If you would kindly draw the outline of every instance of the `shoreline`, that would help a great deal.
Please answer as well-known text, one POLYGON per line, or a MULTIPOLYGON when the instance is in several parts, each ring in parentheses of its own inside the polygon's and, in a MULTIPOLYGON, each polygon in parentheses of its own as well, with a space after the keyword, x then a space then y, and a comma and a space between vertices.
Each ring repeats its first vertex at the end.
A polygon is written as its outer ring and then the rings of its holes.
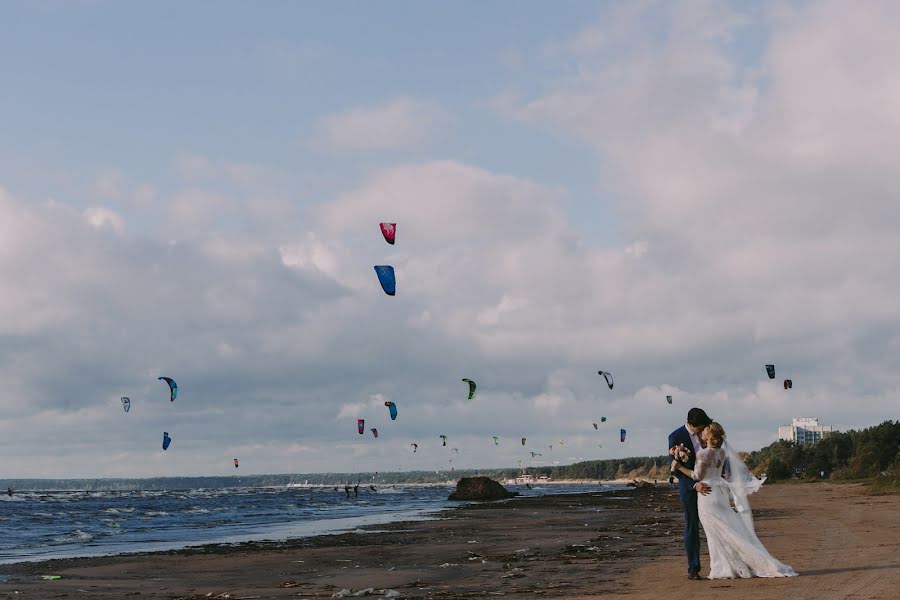
MULTIPOLYGON (((321 506, 324 501, 336 510, 311 511, 307 514, 282 514, 273 511, 266 519, 243 523, 233 518, 219 526, 206 528, 202 523, 195 523, 188 529, 174 531, 169 535, 147 534, 134 536, 140 523, 126 523, 122 531, 126 536, 105 535, 105 531, 94 526, 96 522, 75 523, 80 529, 74 532, 86 538, 77 543, 38 545, 31 549, 0 554, 0 566, 29 562, 33 563, 59 559, 105 557, 162 552, 213 545, 224 545, 251 542, 284 541, 289 539, 341 533, 367 526, 400 521, 416 521, 434 518, 442 511, 460 506, 462 502, 446 500, 453 486, 428 486, 414 485, 383 486, 379 491, 380 500, 373 503, 369 500, 343 502, 343 493, 337 494, 341 498, 308 497, 303 501, 321 506), (409 490, 434 489, 428 497, 408 496, 409 490)), ((555 484, 526 486, 507 486, 527 496, 555 494, 570 494, 622 488, 622 485, 572 484, 566 480, 555 484)), ((107 512, 131 514, 136 508, 130 505, 124 508, 119 507, 99 511, 97 518, 106 517, 107 512)), ((311 491, 294 488, 289 490, 275 489, 276 492, 311 491)), ((313 488, 312 492, 331 491, 329 486, 325 488, 313 488)), ((158 508, 178 514, 176 507, 158 508)), ((206 512, 218 510, 192 508, 206 512)), ((40 506, 32 506, 29 510, 38 510, 40 506)), ((163 523, 164 530, 173 527, 163 523)), ((248 488, 252 492, 259 488, 248 488)))
MULTIPOLYGON (((665 485, 573 494, 520 497, 505 502, 467 504, 439 512, 434 520, 373 525, 365 530, 279 542, 210 546, 160 553, 14 564, 0 567, 0 598, 76 598, 119 599, 125 597, 194 600, 205 598, 328 598, 343 589, 397 590, 401 597, 446 600, 507 596, 525 598, 609 599, 627 594, 631 600, 655 600, 662 597, 718 600, 727 589, 743 600, 766 600, 783 597, 802 600, 895 600, 900 594, 900 560, 894 557, 900 545, 900 496, 869 496, 862 485, 813 483, 800 486, 766 486, 752 498, 758 536, 774 556, 798 570, 798 578, 701 581, 687 581, 682 539, 683 519, 677 495, 665 485), (60 580, 42 581, 41 575, 60 575, 60 580)), ((702 575, 708 572, 708 557, 704 544, 702 575)))
POLYGON ((276 542, 250 542, 241 544, 204 546, 164 552, 19 563, 0 566, 0 595, 17 593, 16 598, 61 598, 65 597, 120 598, 133 593, 143 598, 199 598, 229 593, 230 597, 296 598, 299 592, 314 597, 328 597, 344 588, 396 589, 405 597, 430 597, 439 591, 443 599, 458 593, 478 593, 483 589, 532 589, 546 593, 581 586, 575 580, 613 586, 611 578, 594 568, 601 558, 621 571, 635 561, 648 561, 659 553, 659 543, 628 539, 635 528, 658 537, 672 533, 677 500, 666 489, 630 489, 516 498, 504 502, 468 504, 438 511, 433 520, 399 522, 362 528, 365 533, 357 531, 276 542), (581 575, 572 574, 568 583, 550 580, 565 569, 577 569, 581 575), (649 502, 661 509, 657 514, 642 507, 649 502), (41 575, 60 575, 60 580, 42 581, 41 575), (673 522, 664 528, 662 520, 673 522))

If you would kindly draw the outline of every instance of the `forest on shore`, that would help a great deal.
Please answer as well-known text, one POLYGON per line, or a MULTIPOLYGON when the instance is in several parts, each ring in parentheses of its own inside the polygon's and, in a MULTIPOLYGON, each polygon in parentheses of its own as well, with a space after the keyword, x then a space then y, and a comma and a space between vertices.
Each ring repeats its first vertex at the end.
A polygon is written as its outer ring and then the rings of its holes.
POLYGON ((863 429, 831 433, 815 444, 803 445, 780 441, 746 455, 745 462, 757 474, 765 472, 769 479, 780 480, 793 478, 816 479, 823 478, 838 481, 874 479, 897 488, 900 478, 900 421, 887 420, 881 424, 863 429))

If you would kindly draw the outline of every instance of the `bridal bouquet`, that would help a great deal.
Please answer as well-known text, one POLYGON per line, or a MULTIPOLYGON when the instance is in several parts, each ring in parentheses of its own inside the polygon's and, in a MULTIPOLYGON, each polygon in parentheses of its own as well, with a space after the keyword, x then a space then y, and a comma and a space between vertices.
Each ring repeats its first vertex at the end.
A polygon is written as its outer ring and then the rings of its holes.
MULTIPOLYGON (((677 460, 684 465, 689 460, 691 455, 691 451, 683 444, 679 444, 669 449, 669 454, 676 460, 677 460)), ((670 475, 675 476, 675 472, 673 470, 670 475)))

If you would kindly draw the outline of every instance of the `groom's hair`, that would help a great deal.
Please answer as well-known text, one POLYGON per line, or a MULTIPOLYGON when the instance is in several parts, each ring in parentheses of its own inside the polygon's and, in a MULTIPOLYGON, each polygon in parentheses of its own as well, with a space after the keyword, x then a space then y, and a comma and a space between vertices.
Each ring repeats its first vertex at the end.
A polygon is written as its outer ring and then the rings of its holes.
POLYGON ((694 427, 707 426, 713 422, 703 409, 697 408, 691 408, 687 417, 687 423, 694 427))

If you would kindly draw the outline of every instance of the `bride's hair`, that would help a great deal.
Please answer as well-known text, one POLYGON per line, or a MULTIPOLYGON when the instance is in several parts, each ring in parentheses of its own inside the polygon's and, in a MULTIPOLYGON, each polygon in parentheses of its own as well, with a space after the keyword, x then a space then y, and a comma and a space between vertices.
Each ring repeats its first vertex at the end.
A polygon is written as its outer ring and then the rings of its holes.
POLYGON ((720 448, 722 445, 726 437, 724 429, 718 422, 713 422, 707 427, 708 435, 707 444, 714 448, 720 448))

